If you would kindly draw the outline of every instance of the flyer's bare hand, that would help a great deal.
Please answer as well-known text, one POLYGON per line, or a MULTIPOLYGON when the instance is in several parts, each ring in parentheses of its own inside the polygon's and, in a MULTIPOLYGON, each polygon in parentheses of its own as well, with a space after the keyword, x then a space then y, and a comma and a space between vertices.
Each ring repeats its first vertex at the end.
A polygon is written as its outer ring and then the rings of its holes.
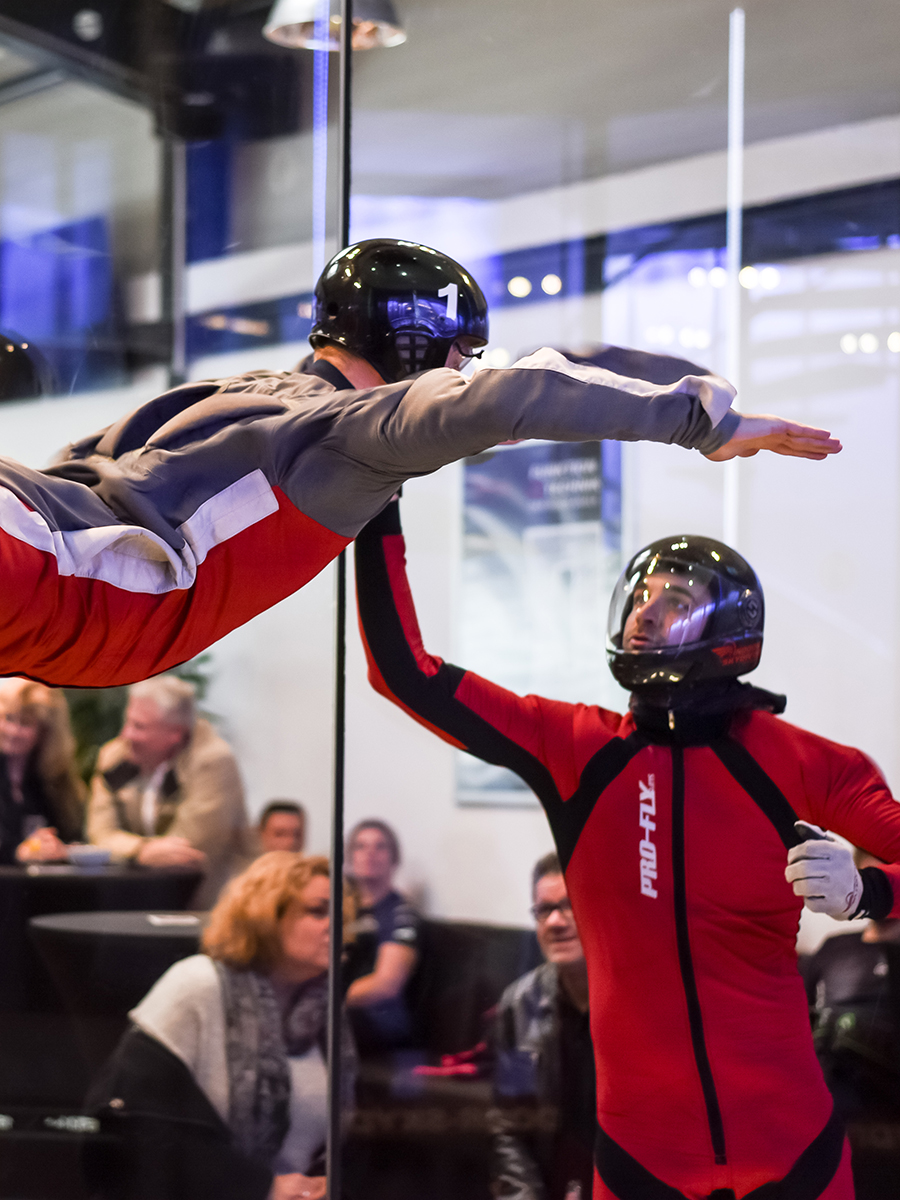
POLYGON ((832 437, 829 431, 786 420, 775 416, 741 414, 738 426, 729 441, 706 457, 713 461, 725 461, 738 457, 751 457, 763 449, 783 455, 819 460, 841 451, 842 446, 839 440, 832 437))

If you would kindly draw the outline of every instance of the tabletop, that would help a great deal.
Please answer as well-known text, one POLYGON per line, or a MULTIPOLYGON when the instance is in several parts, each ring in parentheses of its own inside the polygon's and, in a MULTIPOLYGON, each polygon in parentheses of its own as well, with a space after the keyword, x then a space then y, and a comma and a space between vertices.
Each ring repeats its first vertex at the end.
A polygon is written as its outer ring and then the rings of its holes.
POLYGON ((199 871, 181 868, 148 868, 126 865, 109 865, 98 868, 87 868, 66 864, 32 864, 0 867, 0 961, 4 968, 0 973, 0 1011, 59 1011, 60 1003, 58 991, 48 978, 46 968, 35 953, 30 919, 48 915, 131 911, 165 913, 187 909, 202 877, 199 871))
POLYGON ((111 864, 99 867, 82 867, 66 863, 26 864, 0 866, 0 883, 7 881, 22 881, 83 880, 89 882, 100 882, 108 880, 141 882, 153 879, 192 879, 198 882, 202 874, 193 868, 173 867, 146 867, 128 864, 111 864))
POLYGON ((128 1013, 143 998, 165 971, 180 959, 196 954, 207 914, 161 907, 147 910, 68 911, 31 916, 27 925, 28 935, 53 985, 58 1002, 71 1017, 74 1034, 90 1073, 99 1070, 128 1026, 128 1013))
POLYGON ((29 924, 32 929, 71 938, 128 938, 177 939, 197 944, 207 913, 171 912, 104 911, 91 912, 52 914, 32 917, 29 924))

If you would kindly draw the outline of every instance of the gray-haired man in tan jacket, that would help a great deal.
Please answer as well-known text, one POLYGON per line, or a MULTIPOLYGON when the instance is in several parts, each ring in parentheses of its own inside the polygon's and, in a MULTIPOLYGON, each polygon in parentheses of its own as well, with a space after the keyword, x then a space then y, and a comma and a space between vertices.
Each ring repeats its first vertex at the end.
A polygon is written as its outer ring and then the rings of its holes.
POLYGON ((203 869, 204 879, 193 899, 195 907, 210 907, 224 883, 246 860, 248 833, 243 788, 234 753, 206 721, 196 716, 193 685, 173 676, 160 676, 132 686, 121 734, 101 748, 91 786, 86 832, 90 841, 111 851, 115 859, 153 867, 182 866, 203 869))

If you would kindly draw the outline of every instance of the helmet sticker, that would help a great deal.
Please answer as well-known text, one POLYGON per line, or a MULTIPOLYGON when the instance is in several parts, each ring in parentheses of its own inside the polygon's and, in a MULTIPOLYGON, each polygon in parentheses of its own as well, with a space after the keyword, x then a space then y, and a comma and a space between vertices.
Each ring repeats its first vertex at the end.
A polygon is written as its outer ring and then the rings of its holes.
POLYGON ((439 289, 437 294, 439 298, 446 297, 447 302, 446 309, 446 317, 447 321, 456 323, 457 319, 459 289, 457 284, 451 282, 443 288, 439 289))
POLYGON ((746 589, 738 603, 738 611, 743 625, 747 628, 754 628, 760 623, 762 615, 762 604, 760 598, 752 590, 746 589))

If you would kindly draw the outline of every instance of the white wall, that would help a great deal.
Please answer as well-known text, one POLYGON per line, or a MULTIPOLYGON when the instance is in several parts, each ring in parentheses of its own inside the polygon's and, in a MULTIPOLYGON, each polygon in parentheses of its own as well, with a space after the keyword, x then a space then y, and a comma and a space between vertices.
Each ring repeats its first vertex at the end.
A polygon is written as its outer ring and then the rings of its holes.
MULTIPOLYGON (((742 405, 746 411, 767 412, 832 429, 846 444, 841 455, 823 464, 761 455, 739 464, 740 511, 738 545, 759 572, 767 598, 766 647, 754 680, 789 696, 788 718, 831 738, 861 746, 900 787, 900 757, 896 735, 900 714, 893 670, 898 654, 897 554, 900 543, 898 404, 900 397, 900 354, 885 348, 889 334, 900 330, 900 250, 883 249, 782 263, 778 287, 744 293, 742 405), (843 336, 867 334, 877 339, 877 351, 847 353, 840 347, 843 336)), ((630 519, 627 539, 633 547, 677 530, 723 537, 723 472, 718 465, 667 447, 642 445, 630 447, 630 519)), ((652 306, 655 284, 637 284, 605 294, 605 331, 610 340, 641 346, 658 315, 652 306)), ((669 308, 688 322, 693 290, 683 278, 681 296, 669 299, 669 308)), ((712 345, 703 355, 715 365, 723 357, 714 319, 712 345)))
MULTIPOLYGON (((543 814, 537 809, 496 809, 457 807, 454 797, 454 751, 372 690, 366 681, 362 646, 354 623, 350 632, 348 662, 348 733, 347 824, 366 816, 381 816, 396 826, 405 849, 405 881, 421 894, 430 912, 464 918, 524 924, 529 904, 527 876, 533 862, 553 846, 543 814)), ((421 621, 424 643, 429 650, 453 661, 453 615, 461 526, 460 467, 455 465, 404 486, 403 518, 408 547, 410 580, 421 621)))

